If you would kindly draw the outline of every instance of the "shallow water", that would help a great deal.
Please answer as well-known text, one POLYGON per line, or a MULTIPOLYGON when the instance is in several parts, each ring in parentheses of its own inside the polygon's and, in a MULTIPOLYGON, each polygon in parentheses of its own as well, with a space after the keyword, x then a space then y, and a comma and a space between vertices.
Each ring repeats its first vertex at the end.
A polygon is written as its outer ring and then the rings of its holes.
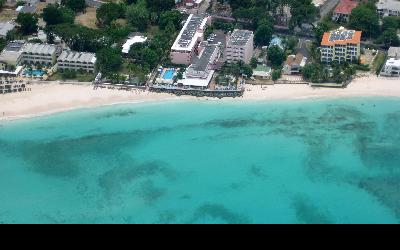
POLYGON ((400 99, 359 99, 290 101, 236 103, 232 102, 175 102, 159 104, 124 105, 71 112, 33 119, 15 121, 0 124, 0 223, 256 223, 400 223, 400 99))

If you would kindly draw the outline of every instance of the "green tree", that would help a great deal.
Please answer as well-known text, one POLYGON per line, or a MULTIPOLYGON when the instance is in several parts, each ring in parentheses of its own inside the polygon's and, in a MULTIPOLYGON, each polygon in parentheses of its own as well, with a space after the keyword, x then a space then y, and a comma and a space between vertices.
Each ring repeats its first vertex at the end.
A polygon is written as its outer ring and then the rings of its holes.
POLYGON ((7 43, 7 41, 5 39, 1 38, 0 39, 0 51, 1 51, 6 47, 7 43))
POLYGON ((258 64, 258 62, 257 58, 253 57, 251 60, 250 64, 253 69, 257 68, 258 64))
POLYGON ((144 0, 140 0, 135 4, 128 7, 126 13, 126 17, 129 23, 140 31, 142 32, 146 31, 149 24, 149 18, 150 14, 146 7, 146 1, 144 0))
POLYGON ((241 73, 245 75, 245 76, 249 78, 252 77, 253 73, 253 68, 249 65, 245 64, 243 65, 242 65, 241 69, 241 73))
POLYGON ((384 31, 380 39, 378 39, 388 47, 393 46, 400 46, 400 39, 397 33, 397 30, 391 29, 387 29, 389 30, 384 31))
POLYGON ((261 46, 265 46, 269 44, 272 38, 273 33, 274 31, 273 24, 269 22, 262 22, 260 26, 257 29, 255 33, 254 40, 256 45, 261 46))
POLYGON ((174 25, 176 30, 179 30, 183 18, 181 13, 179 11, 175 10, 171 11, 167 11, 163 12, 160 16, 159 25, 161 29, 165 29, 168 24, 171 23, 174 25))
POLYGON ((0 9, 1 11, 3 7, 6 1, 7 0, 0 0, 0 9))
POLYGON ((98 23, 100 26, 109 25, 114 21, 120 18, 124 15, 124 10, 121 5, 114 3, 106 3, 97 9, 96 16, 98 23))
POLYGON ((123 62, 121 52, 119 49, 116 49, 108 47, 100 50, 96 53, 96 57, 97 59, 96 64, 96 68, 103 74, 107 76, 117 72, 120 70, 123 62))
POLYGON ((376 37, 379 33, 379 17, 377 12, 376 7, 368 5, 363 4, 353 10, 350 16, 349 22, 349 26, 354 29, 357 30, 362 31, 364 36, 369 37, 376 37))
POLYGON ((278 79, 280 79, 282 75, 282 70, 278 69, 279 70, 274 70, 272 74, 272 79, 275 83, 278 79))
POLYGON ((70 23, 70 24, 74 23, 75 16, 74 12, 70 9, 65 7, 61 7, 57 4, 48 4, 43 10, 42 18, 46 23, 48 25, 55 25, 65 23, 70 23))
POLYGON ((84 12, 85 8, 86 8, 86 4, 85 0, 61 0, 61 4, 69 8, 75 12, 84 12))
POLYGON ((318 14, 318 12, 317 7, 313 4, 312 0, 297 0, 295 1, 290 1, 291 11, 292 17, 290 21, 290 26, 293 27, 300 26, 303 24, 313 24, 318 14))
POLYGON ((20 32, 24 35, 30 35, 38 31, 38 18, 35 14, 25 13, 19 13, 19 14, 16 21, 20 26, 20 32))
POLYGON ((276 68, 274 69, 281 67, 283 63, 286 59, 286 56, 283 50, 277 46, 271 46, 268 50, 268 59, 270 62, 273 68, 276 68))

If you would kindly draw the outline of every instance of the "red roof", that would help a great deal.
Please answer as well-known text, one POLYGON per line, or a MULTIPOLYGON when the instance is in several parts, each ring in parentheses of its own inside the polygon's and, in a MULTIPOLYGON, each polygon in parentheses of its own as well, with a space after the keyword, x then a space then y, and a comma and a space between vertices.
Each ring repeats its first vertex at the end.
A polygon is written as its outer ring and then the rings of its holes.
POLYGON ((352 10, 358 6, 358 1, 354 0, 341 0, 337 7, 336 8, 334 12, 336 14, 344 14, 348 15, 351 14, 352 10))

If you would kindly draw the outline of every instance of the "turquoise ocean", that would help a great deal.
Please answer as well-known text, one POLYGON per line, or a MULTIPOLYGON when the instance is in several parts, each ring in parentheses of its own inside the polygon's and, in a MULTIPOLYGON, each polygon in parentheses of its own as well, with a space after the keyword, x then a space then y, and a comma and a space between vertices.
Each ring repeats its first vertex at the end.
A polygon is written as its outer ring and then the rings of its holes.
POLYGON ((121 105, 81 110, 41 117, 0 123, 0 223, 396 223, 400 223, 400 99, 380 98, 358 98, 354 99, 336 99, 256 102, 212 101, 181 101, 161 103, 121 105))

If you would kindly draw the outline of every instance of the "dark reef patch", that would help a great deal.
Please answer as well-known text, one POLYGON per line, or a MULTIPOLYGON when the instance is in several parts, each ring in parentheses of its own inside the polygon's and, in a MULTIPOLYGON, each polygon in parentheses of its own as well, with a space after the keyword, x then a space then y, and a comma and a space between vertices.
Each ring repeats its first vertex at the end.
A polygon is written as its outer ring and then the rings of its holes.
POLYGON ((369 193, 375 197, 384 205, 389 208, 395 213, 396 217, 400 220, 400 175, 387 175, 389 176, 373 177, 362 179, 359 183, 359 187, 365 190, 369 193))
POLYGON ((176 213, 172 211, 162 211, 164 212, 160 212, 158 216, 158 220, 157 220, 156 224, 176 224, 177 222, 177 213, 176 213))
POLYGON ((267 178, 267 176, 264 172, 264 171, 263 167, 262 167, 255 165, 251 165, 249 170, 248 173, 251 177, 252 176, 259 178, 263 178, 263 179, 267 178))
POLYGON ((298 223, 309 224, 332 224, 334 223, 330 217, 326 212, 322 211, 312 203, 306 199, 302 197, 298 197, 294 200, 293 204, 298 222, 298 223))
POLYGON ((156 187, 153 181, 149 180, 146 180, 146 181, 142 183, 140 188, 138 191, 138 195, 144 200, 147 205, 152 205, 160 199, 167 193, 167 189, 163 188, 156 187))
POLYGON ((249 224, 251 221, 246 216, 239 214, 238 214, 230 210, 224 206, 220 204, 205 204, 197 208, 192 219, 189 223, 201 223, 203 220, 208 219, 214 219, 218 221, 218 223, 222 221, 228 224, 249 224))
POLYGON ((136 111, 130 110, 121 110, 117 112, 107 112, 103 114, 100 114, 96 116, 96 119, 107 119, 119 117, 127 117, 134 116, 138 114, 136 111))
POLYGON ((111 198, 115 194, 122 191, 122 186, 127 184, 132 183, 140 179, 158 176, 162 176, 170 180, 174 180, 176 174, 174 170, 169 167, 166 163, 157 161, 151 162, 147 162, 140 164, 136 163, 133 158, 126 158, 129 156, 125 156, 116 160, 115 165, 117 166, 102 174, 98 179, 98 185, 104 190, 106 197, 111 198))

